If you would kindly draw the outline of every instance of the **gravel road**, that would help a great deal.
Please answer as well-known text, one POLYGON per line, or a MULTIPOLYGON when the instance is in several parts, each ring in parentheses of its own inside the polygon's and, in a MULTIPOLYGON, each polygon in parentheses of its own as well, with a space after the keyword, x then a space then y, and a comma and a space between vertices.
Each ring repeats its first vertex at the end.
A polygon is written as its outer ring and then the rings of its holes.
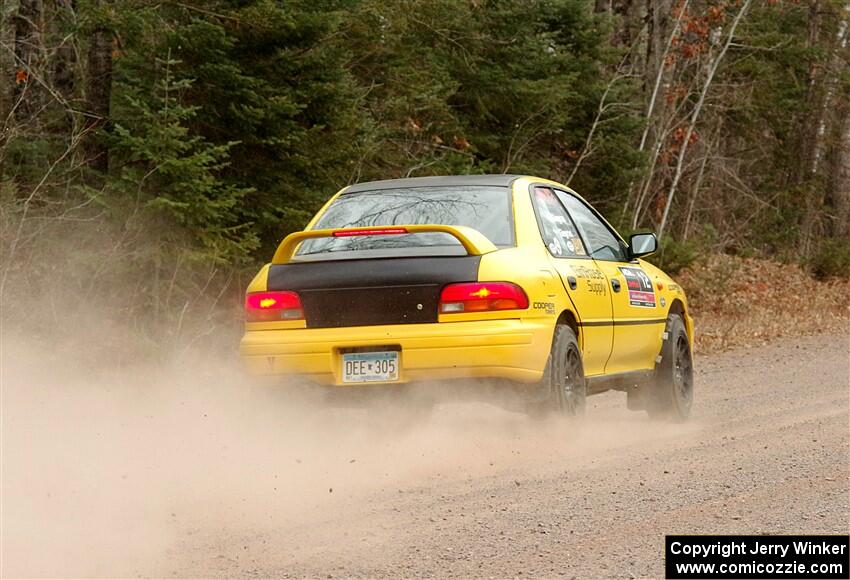
MULTIPOLYGON (((96 428, 58 426, 57 436, 78 438, 91 455, 76 458, 88 467, 80 470, 25 461, 14 452, 6 462, 4 498, 8 506, 18 493, 37 498, 4 515, 6 574, 208 576, 571 577, 663 577, 663 535, 678 533, 848 533, 850 518, 850 338, 815 335, 697 359, 697 399, 693 419, 685 424, 653 423, 641 413, 627 412, 623 394, 609 393, 592 398, 583 425, 544 424, 483 404, 444 405, 424 424, 395 429, 365 427, 370 416, 351 411, 296 412, 244 404, 234 394, 210 404, 207 390, 174 387, 178 399, 166 399, 170 412, 149 401, 120 407, 126 415, 117 419, 109 405, 96 409, 93 417, 113 417, 96 428), (26 486, 16 486, 15 470, 29 467, 31 476, 26 486), (49 493, 65 495, 62 509, 46 507, 49 493), (59 471, 69 484, 56 486, 59 471)), ((44 411, 44 399, 29 403, 29 412, 44 411)), ((56 453, 56 446, 40 445, 40 454, 56 453)), ((102 398, 102 389, 84 396, 102 398)), ((6 451, 17 441, 4 441, 6 451)))
MULTIPOLYGON (((363 494, 353 493, 345 502, 316 506, 311 518, 295 522, 279 522, 261 532, 186 541, 184 554, 190 555, 176 573, 320 576, 529 576, 624 577, 663 576, 663 535, 670 533, 847 533, 850 526, 850 424, 850 342, 846 337, 820 336, 698 359, 698 401, 693 421, 684 425, 659 425, 623 409, 623 395, 614 392, 594 398, 581 433, 551 425, 544 427, 546 438, 537 437, 528 425, 504 425, 511 434, 470 452, 471 469, 467 470, 454 452, 445 467, 430 457, 421 479, 363 494)), ((432 421, 463 421, 462 410, 447 408, 432 421)), ((499 425, 491 420, 480 432, 472 426, 466 435, 485 438, 499 425)))

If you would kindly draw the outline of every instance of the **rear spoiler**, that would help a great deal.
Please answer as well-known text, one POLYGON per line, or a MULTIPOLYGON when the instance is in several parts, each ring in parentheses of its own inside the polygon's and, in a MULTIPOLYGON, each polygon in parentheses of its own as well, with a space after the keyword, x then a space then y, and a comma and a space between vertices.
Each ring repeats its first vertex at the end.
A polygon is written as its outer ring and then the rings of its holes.
POLYGON ((301 242, 310 239, 330 237, 347 237, 369 235, 393 235, 423 233, 446 233, 456 238, 462 245, 469 255, 481 255, 498 250, 496 246, 485 236, 475 229, 464 226, 453 226, 432 224, 418 225, 381 226, 331 229, 307 230, 293 233, 289 235, 281 242, 272 259, 272 264, 285 264, 291 260, 301 242))

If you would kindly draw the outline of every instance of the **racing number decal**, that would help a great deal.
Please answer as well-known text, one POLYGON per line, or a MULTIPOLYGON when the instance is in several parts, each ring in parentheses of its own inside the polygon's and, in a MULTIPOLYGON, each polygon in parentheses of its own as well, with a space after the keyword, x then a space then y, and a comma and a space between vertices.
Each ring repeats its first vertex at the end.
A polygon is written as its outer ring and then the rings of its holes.
POLYGON ((656 300, 652 282, 648 275, 641 268, 627 267, 618 267, 625 277, 628 291, 629 303, 631 306, 653 308, 656 306, 656 300))

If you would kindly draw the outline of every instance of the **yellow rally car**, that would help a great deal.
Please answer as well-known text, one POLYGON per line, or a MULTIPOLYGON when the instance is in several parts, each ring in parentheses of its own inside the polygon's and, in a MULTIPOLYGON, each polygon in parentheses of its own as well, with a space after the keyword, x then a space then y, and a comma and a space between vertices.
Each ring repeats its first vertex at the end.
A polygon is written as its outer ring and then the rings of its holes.
POLYGON ((628 243, 580 196, 561 184, 530 176, 481 175, 413 178, 362 183, 344 188, 322 208, 305 230, 288 236, 246 289, 246 331, 240 345, 241 357, 251 373, 261 375, 298 375, 313 382, 350 390, 371 383, 386 385, 437 380, 481 378, 518 388, 533 406, 574 415, 583 411, 586 395, 613 389, 627 391, 629 408, 647 410, 651 415, 683 419, 690 413, 693 395, 693 323, 683 289, 659 269, 639 258, 657 250, 655 234, 634 234, 628 243))

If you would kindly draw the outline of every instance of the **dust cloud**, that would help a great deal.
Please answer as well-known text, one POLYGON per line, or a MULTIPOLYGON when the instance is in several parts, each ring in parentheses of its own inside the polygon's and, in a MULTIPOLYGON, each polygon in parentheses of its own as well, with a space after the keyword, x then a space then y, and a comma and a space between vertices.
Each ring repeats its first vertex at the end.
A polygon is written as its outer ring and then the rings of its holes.
POLYGON ((287 397, 287 384, 257 387, 243 375, 234 357, 192 352, 162 363, 95 361, 85 353, 95 346, 88 335, 71 348, 58 349, 4 333, 2 359, 2 576, 160 576, 174 574, 170 564, 185 543, 202 542, 211 535, 252 538, 267 529, 298 528, 317 518, 331 519, 346 506, 374 501, 380 492, 411 489, 443 480, 474 480, 514 472, 519 479, 532 466, 569 457, 575 462, 604 461, 604 449, 664 437, 665 431, 697 428, 650 424, 642 415, 625 412, 624 397, 615 393, 616 405, 604 405, 605 396, 590 399, 593 427, 534 419, 483 402, 438 405, 428 417, 415 412, 416 400, 386 398, 366 408, 328 408, 319 397, 287 397))

